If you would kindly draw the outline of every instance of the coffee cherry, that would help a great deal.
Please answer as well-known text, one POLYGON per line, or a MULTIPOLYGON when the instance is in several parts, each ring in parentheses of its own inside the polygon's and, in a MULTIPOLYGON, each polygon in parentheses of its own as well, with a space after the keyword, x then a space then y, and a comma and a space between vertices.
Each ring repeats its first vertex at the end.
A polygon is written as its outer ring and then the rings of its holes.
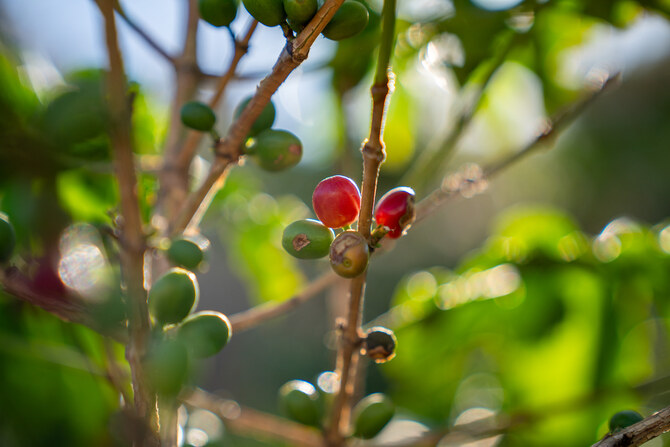
POLYGON ((188 239, 178 238, 171 242, 166 254, 172 264, 190 270, 194 270, 200 265, 204 258, 204 254, 203 251, 197 243, 188 239))
POLYGON ((192 272, 179 268, 174 268, 158 279, 151 288, 148 295, 148 303, 150 311, 159 324, 163 325, 180 322, 188 315, 197 304, 199 296, 199 289, 196 277, 192 272))
POLYGON ((180 325, 178 331, 178 338, 194 356, 200 358, 209 357, 215 355, 226 345, 232 334, 232 328, 229 320, 225 315, 214 311, 201 311, 193 314, 187 317, 180 325))
POLYGON ((287 169, 294 166, 300 161, 302 154, 302 144, 298 137, 288 131, 269 129, 263 131, 251 140, 251 144, 246 148, 246 152, 255 160, 262 169, 269 171, 279 171, 287 169))
POLYGON ((338 10, 322 32, 325 37, 332 40, 342 40, 354 36, 363 30, 367 25, 369 18, 369 13, 366 7, 362 4, 353 0, 346 0, 338 10))
POLYGON ((362 352, 377 363, 384 363, 394 358, 397 341, 393 331, 384 327, 373 327, 366 332, 362 352))
POLYGON ((308 382, 300 380, 293 380, 284 384, 279 391, 279 401, 282 412, 289 418, 297 422, 307 425, 317 426, 319 423, 319 395, 314 386, 308 382))
POLYGON ((355 407, 353 411, 354 417, 354 436, 364 439, 370 439, 376 436, 387 424, 392 418, 395 412, 395 407, 391 400, 382 393, 369 395, 360 401, 355 407))
POLYGON ((364 237, 357 232, 350 230, 342 233, 337 236, 331 245, 329 257, 332 269, 339 275, 346 278, 352 278, 357 276, 364 272, 367 267, 369 258, 369 250, 367 242, 364 237))
POLYGON ((5 214, 0 213, 0 263, 8 261, 12 255, 16 242, 16 236, 14 228, 5 214))
POLYGON ((210 107, 200 102, 192 101, 183 105, 180 112, 181 121, 186 126, 192 129, 205 132, 211 131, 216 121, 216 116, 210 107))
POLYGON ((285 13, 282 0, 243 0, 243 3, 248 12, 259 22, 269 27, 278 26, 285 18, 285 13))
POLYGON ((340 228, 351 224, 357 220, 360 209, 360 204, 361 200, 359 188, 350 178, 339 175, 336 175, 322 180, 316 187, 313 193, 312 200, 313 208, 320 221, 325 225, 331 228, 340 228))
POLYGON ((174 396, 178 394, 188 377, 189 368, 187 351, 184 345, 176 340, 160 339, 153 341, 150 346, 146 357, 143 362, 144 370, 149 387, 156 392, 163 395, 174 396))
MULTIPOLYGON (((250 137, 256 135, 262 131, 271 128, 274 122, 276 115, 276 110, 274 105, 271 100, 263 109, 261 113, 252 125, 248 135, 250 137)), ((235 119, 239 118, 242 112, 251 100, 251 95, 241 102, 236 108, 234 114, 235 119)))
POLYGON ((414 204, 415 200, 415 193, 411 188, 405 187, 398 187, 387 192, 379 201, 375 210, 374 217, 377 224, 388 227, 389 229, 388 237, 392 239, 399 238, 411 225, 415 219, 416 215, 414 204))
POLYGON ((318 8, 318 4, 317 0, 283 0, 283 4, 287 19, 291 22, 298 24, 303 24, 309 21, 315 14, 318 8))
POLYGON ((637 412, 632 410, 625 410, 616 413, 610 418, 609 423, 610 432, 613 433, 643 420, 643 416, 637 412))
POLYGON ((237 13, 238 0, 199 0, 198 5, 201 18, 210 24, 216 27, 228 26, 234 19, 237 13))
POLYGON ((316 259, 328 255, 331 244, 334 238, 333 230, 325 226, 319 221, 311 219, 297 221, 292 223, 285 228, 282 239, 282 246, 287 252, 295 257, 302 259, 316 259))

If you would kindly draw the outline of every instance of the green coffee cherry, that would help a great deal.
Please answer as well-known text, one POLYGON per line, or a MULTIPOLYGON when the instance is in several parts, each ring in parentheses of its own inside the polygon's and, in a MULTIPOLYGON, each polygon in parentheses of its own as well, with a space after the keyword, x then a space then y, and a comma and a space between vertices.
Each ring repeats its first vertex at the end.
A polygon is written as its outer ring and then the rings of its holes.
POLYGON ((377 393, 368 396, 361 400, 356 406, 353 411, 354 417, 354 436, 364 439, 370 439, 376 436, 387 424, 392 418, 395 412, 395 407, 391 400, 383 394, 377 393))
POLYGON ((282 0, 243 0, 243 3, 248 12, 259 22, 269 27, 278 26, 285 18, 285 13, 282 0))
POLYGON ((181 342, 174 340, 160 339, 153 342, 150 347, 146 357, 143 362, 144 370, 149 386, 156 392, 163 395, 174 396, 178 394, 188 377, 189 368, 187 350, 181 342))
POLYGON ((158 279, 151 288, 148 295, 148 303, 150 312, 160 325, 179 323, 196 307, 199 296, 199 289, 196 277, 192 272, 179 268, 174 268, 158 279))
MULTIPOLYGON (((276 110, 271 100, 264 108, 259 116, 253 124, 249 132, 248 136, 254 136, 264 130, 271 128, 274 122, 276 114, 276 110)), ((247 105, 251 101, 252 97, 248 97, 239 104, 235 110, 234 115, 235 119, 239 118, 242 112, 247 105)))
POLYGON ((16 243, 16 236, 15 231, 7 216, 0 212, 0 263, 8 261, 11 257, 16 243))
POLYGON ((177 266, 190 270, 194 270, 200 265, 204 258, 204 254, 203 251, 197 243, 188 239, 178 238, 171 242, 166 254, 171 263, 177 266))
POLYGON ((279 171, 287 169, 294 166, 300 161, 302 154, 302 144, 297 136, 287 131, 268 129, 257 135, 246 149, 247 154, 251 155, 261 168, 268 171, 279 171))
POLYGON ((211 131, 216 121, 216 116, 210 107, 200 102, 192 101, 183 105, 180 112, 181 121, 186 126, 192 129, 205 132, 211 131))
POLYGON ((339 275, 346 278, 352 278, 357 276, 364 272, 367 267, 369 258, 369 248, 366 239, 356 231, 348 230, 338 235, 330 246, 329 259, 333 270, 339 275))
POLYGON ((234 19, 237 13, 238 0, 199 0, 198 5, 201 18, 210 24, 217 27, 228 26, 234 19))
POLYGON ((342 40, 354 36, 363 30, 367 25, 369 18, 369 13, 366 7, 362 4, 353 0, 346 0, 338 10, 322 32, 325 37, 332 40, 342 40))
POLYGON ((324 226, 321 222, 311 219, 306 219, 294 222, 287 226, 284 231, 282 239, 282 246, 288 253, 297 258, 304 259, 316 259, 328 255, 331 243, 333 242, 334 236, 333 230, 324 226))
POLYGON ((313 385, 308 382, 300 380, 294 380, 286 383, 279 389, 279 399, 281 410, 288 418, 306 425, 318 426, 320 418, 319 413, 319 395, 313 385))
POLYGON ((615 413, 610 419, 609 424, 610 432, 614 433, 627 427, 643 420, 643 416, 637 412, 632 410, 626 410, 615 413))
POLYGON ((224 314, 213 311, 201 311, 193 314, 187 317, 180 325, 178 331, 178 339, 182 341, 192 355, 199 358, 203 358, 212 356, 216 354, 226 345, 232 334, 232 328, 229 320, 224 314))
POLYGON ((318 7, 317 0, 283 0, 283 4, 286 15, 290 23, 292 22, 302 24, 310 21, 317 11, 318 7))

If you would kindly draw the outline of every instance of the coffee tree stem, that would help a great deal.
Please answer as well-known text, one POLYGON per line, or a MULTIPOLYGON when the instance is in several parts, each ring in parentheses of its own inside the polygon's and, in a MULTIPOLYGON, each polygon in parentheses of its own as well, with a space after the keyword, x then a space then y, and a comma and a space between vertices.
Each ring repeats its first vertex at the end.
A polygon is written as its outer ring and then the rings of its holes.
MULTIPOLYGON (((363 179, 361 191, 361 205, 358 222, 358 232, 367 240, 370 236, 373 210, 380 167, 385 158, 383 138, 383 128, 387 101, 390 91, 389 64, 395 41, 396 0, 385 0, 382 12, 382 30, 376 72, 371 90, 372 102, 372 114, 369 136, 361 150, 363 158, 363 179)), ((325 435, 328 444, 332 446, 344 445, 348 430, 352 401, 355 392, 356 380, 359 359, 360 339, 359 333, 362 321, 366 272, 350 280, 350 298, 346 325, 343 329, 337 361, 340 380, 339 388, 332 407, 330 420, 325 435)))
POLYGON ((122 222, 120 230, 120 257, 122 273, 128 299, 129 339, 126 348, 126 355, 131 371, 135 408, 136 412, 149 426, 151 433, 148 440, 138 435, 134 441, 134 446, 158 445, 157 428, 156 395, 150 391, 145 378, 141 361, 145 354, 151 326, 148 311, 146 291, 144 287, 144 253, 146 248, 137 193, 137 182, 134 164, 130 110, 123 61, 118 42, 113 0, 98 0, 97 3, 104 19, 105 27, 105 38, 109 62, 109 71, 107 80, 110 114, 110 135, 113 147, 116 176, 119 185, 122 222))

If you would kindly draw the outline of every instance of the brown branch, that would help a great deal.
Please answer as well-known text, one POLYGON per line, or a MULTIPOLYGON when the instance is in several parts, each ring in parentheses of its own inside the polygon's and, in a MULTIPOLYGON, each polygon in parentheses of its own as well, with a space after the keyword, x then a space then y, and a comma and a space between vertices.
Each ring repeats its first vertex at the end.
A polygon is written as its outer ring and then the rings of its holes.
MULTIPOLYGON (((228 84, 233 77, 240 61, 248 51, 249 46, 249 42, 258 24, 257 20, 253 20, 244 36, 241 40, 234 39, 234 44, 235 50, 229 66, 224 75, 218 78, 218 83, 213 96, 209 102, 210 108, 214 109, 218 104, 228 84)), ((198 131, 189 131, 187 138, 183 145, 181 150, 177 157, 176 164, 181 169, 187 169, 191 162, 194 156, 199 143, 206 134, 198 131)))
POLYGON ((208 410, 218 415, 231 432, 244 436, 271 441, 279 441, 297 447, 323 447, 324 445, 320 432, 314 429, 274 415, 239 406, 236 402, 218 397, 201 389, 194 389, 183 398, 183 402, 191 406, 208 410))
POLYGON ((206 208, 208 204, 205 199, 214 195, 223 182, 219 182, 219 178, 226 172, 229 167, 237 164, 242 155, 241 146, 252 125, 270 101, 271 97, 290 74, 296 68, 307 58, 311 46, 319 34, 330 20, 344 0, 327 0, 301 33, 284 47, 270 74, 261 81, 255 94, 237 119, 230 127, 227 135, 216 145, 216 157, 206 178, 199 188, 190 195, 181 210, 178 218, 169 231, 172 235, 184 230, 201 208, 206 208))
POLYGON ((331 271, 320 276, 316 279, 308 284, 301 292, 286 301, 265 303, 242 312, 230 316, 230 320, 234 334, 250 329, 266 321, 284 314, 310 299, 339 279, 339 277, 331 271))
MULTIPOLYGON (((145 242, 137 194, 137 183, 133 155, 130 107, 126 87, 126 80, 122 58, 118 43, 113 0, 98 0, 98 6, 104 18, 106 43, 109 62, 109 70, 107 85, 111 124, 110 134, 114 153, 114 162, 120 193, 120 204, 123 221, 120 229, 121 267, 129 303, 129 342, 126 348, 126 356, 131 368, 135 407, 137 412, 153 429, 157 431, 156 396, 149 391, 144 375, 141 360, 145 354, 150 328, 146 291, 144 287, 144 262, 145 242)), ((137 440, 136 445, 156 444, 158 439, 137 440)))
POLYGON ((175 66, 175 59, 161 46, 140 26, 130 17, 126 13, 118 0, 114 0, 114 8, 119 15, 128 26, 133 30, 152 48, 172 65, 175 66))
MULTIPOLYGON (((188 166, 183 167, 176 164, 178 159, 186 133, 181 123, 180 116, 181 106, 192 98, 199 82, 200 70, 197 63, 197 30, 199 19, 199 14, 197 0, 188 0, 188 14, 186 18, 186 30, 182 52, 175 62, 176 87, 171 106, 169 128, 165 146, 163 167, 159 176, 160 189, 158 195, 157 212, 168 220, 173 220, 188 193, 188 166)), ((166 228, 160 228, 163 232, 166 228)))
POLYGON ((548 121, 536 138, 519 151, 512 155, 481 169, 471 166, 465 171, 445 178, 441 187, 433 191, 416 205, 417 218, 416 222, 423 220, 445 202, 451 198, 464 194, 470 196, 484 190, 489 179, 494 177, 522 159, 554 142, 558 134, 577 118, 589 105, 620 80, 618 72, 604 80, 595 91, 558 114, 548 121))
MULTIPOLYGON (((395 0, 385 0, 382 13, 383 20, 381 41, 374 81, 371 88, 372 112, 369 136, 361 150, 363 158, 363 178, 361 192, 361 205, 357 227, 358 231, 366 240, 370 238, 372 218, 380 167, 386 157, 383 139, 383 128, 386 110, 386 105, 390 91, 389 64, 395 40, 395 22, 396 4, 395 0)), ((352 279, 350 285, 350 299, 346 325, 343 329, 337 360, 340 384, 331 409, 331 417, 325 432, 325 436, 330 446, 340 446, 345 444, 345 437, 348 431, 352 402, 355 391, 359 360, 360 338, 367 270, 360 275, 352 279)))
POLYGON ((670 407, 666 407, 641 421, 626 428, 616 433, 608 435, 600 441, 592 445, 592 447, 632 447, 639 446, 650 440, 670 431, 670 407))

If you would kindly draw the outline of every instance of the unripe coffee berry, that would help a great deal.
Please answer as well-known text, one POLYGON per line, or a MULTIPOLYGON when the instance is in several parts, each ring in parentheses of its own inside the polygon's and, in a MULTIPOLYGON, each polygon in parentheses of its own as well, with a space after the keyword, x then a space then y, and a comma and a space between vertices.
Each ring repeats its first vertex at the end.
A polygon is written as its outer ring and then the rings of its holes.
POLYGON ((16 242, 16 236, 15 231, 7 216, 4 214, 0 213, 0 263, 8 261, 12 255, 16 242))
POLYGON ((179 340, 159 339, 152 342, 149 348, 147 355, 143 360, 144 371, 146 375, 148 385, 154 391, 162 395, 175 396, 179 393, 182 387, 187 380, 189 371, 188 356, 186 348, 179 340))
POLYGON ((319 424, 319 395, 314 386, 308 382, 301 380, 293 380, 284 384, 279 391, 279 401, 282 412, 291 419, 302 424, 316 426, 319 424))
POLYGON ((328 255, 331 244, 334 238, 333 230, 325 226, 319 221, 311 219, 297 221, 292 223, 285 228, 282 239, 282 246, 287 252, 295 257, 302 259, 316 259, 328 255))
POLYGON ((370 439, 376 436, 388 423, 392 418, 395 412, 395 407, 390 398, 383 394, 377 393, 368 396, 361 400, 355 407, 353 411, 354 419, 354 436, 364 439, 370 439))
POLYGON ((303 24, 309 21, 315 14, 318 8, 318 4, 317 0, 283 0, 284 9, 289 23, 299 24, 303 24))
POLYGON ((193 314, 187 317, 180 325, 178 331, 178 338, 195 357, 203 358, 212 356, 218 353, 228 342, 232 333, 231 323, 225 315, 221 313, 213 311, 201 311, 193 314))
POLYGON ((192 129, 205 132, 211 131, 216 121, 216 116, 210 107, 200 102, 192 101, 183 105, 180 112, 181 121, 186 126, 192 129))
POLYGON ((613 433, 643 420, 643 417, 638 412, 631 410, 625 410, 616 413, 610 418, 609 423, 610 432, 613 433))
POLYGON ((274 172, 284 170, 294 166, 300 161, 302 154, 302 144, 298 137, 288 131, 268 129, 261 132, 251 140, 251 144, 246 149, 246 153, 252 157, 262 169, 274 172))
POLYGON ((201 18, 210 24, 216 27, 228 26, 234 19, 237 13, 238 0, 199 0, 198 5, 201 18))
POLYGON ((354 181, 347 177, 339 175, 336 175, 322 180, 316 187, 313 193, 312 200, 313 208, 317 216, 322 223, 328 227, 333 228, 341 228, 351 224, 357 220, 360 209, 361 198, 359 189, 354 181))
POLYGON ((285 13, 282 0, 243 0, 243 3, 249 14, 255 18, 259 22, 266 26, 271 27, 279 25, 285 18, 285 13))
POLYGON ((374 217, 377 224, 389 228, 388 237, 392 239, 399 238, 409 228, 416 218, 415 205, 415 193, 411 188, 405 187, 398 187, 387 192, 379 201, 375 210, 374 217))
POLYGON ((325 37, 332 40, 342 40, 354 36, 363 30, 367 25, 369 18, 369 13, 366 7, 362 4, 353 0, 346 0, 341 6, 328 24, 322 32, 325 37))
POLYGON ((395 335, 390 329, 383 327, 373 327, 366 332, 363 344, 362 354, 366 355, 377 363, 383 363, 395 358, 395 350, 397 343, 395 335))
MULTIPOLYGON (((271 100, 263 109, 257 119, 254 121, 248 134, 249 137, 256 135, 261 132, 272 127, 276 116, 276 110, 274 105, 271 100)), ((237 119, 241 114, 253 97, 250 96, 243 100, 236 108, 234 114, 234 118, 237 119)))
POLYGON ((171 263, 177 266, 190 270, 194 270, 200 265, 204 258, 204 255, 203 251, 198 244, 191 240, 183 238, 179 238, 172 241, 166 253, 167 256, 171 263))
POLYGON ((199 296, 199 289, 196 277, 192 272, 179 268, 174 268, 158 279, 151 288, 148 295, 148 303, 150 312, 161 326, 162 325, 181 322, 196 306, 199 296))
POLYGON ((364 237, 357 232, 349 230, 342 233, 337 236, 331 245, 329 257, 332 269, 339 275, 346 278, 352 278, 357 276, 364 272, 367 267, 369 258, 369 250, 367 242, 364 237))

